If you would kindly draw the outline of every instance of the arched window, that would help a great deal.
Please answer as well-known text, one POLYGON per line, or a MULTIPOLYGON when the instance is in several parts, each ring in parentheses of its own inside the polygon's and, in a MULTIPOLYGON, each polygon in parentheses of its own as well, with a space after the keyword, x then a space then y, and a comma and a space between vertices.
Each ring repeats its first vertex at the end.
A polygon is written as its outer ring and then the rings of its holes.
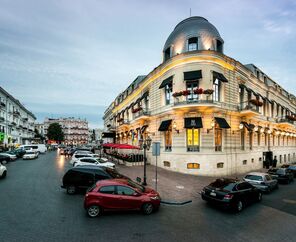
POLYGON ((164 61, 168 60, 169 58, 170 60, 171 54, 171 47, 169 47, 165 50, 164 55, 164 61))
POLYGON ((198 50, 198 39, 197 37, 193 37, 189 39, 188 40, 188 51, 193 51, 198 50))

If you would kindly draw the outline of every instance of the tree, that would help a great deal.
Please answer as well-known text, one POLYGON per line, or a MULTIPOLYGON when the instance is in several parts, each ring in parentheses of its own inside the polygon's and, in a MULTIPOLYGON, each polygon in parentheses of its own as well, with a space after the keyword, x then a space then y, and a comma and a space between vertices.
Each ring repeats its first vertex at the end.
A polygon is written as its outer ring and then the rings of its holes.
POLYGON ((35 127, 35 133, 34 137, 38 139, 40 139, 40 140, 42 143, 45 139, 45 137, 39 133, 39 132, 35 127))
POLYGON ((54 140, 60 142, 64 140, 64 133, 63 133, 61 125, 58 123, 53 123, 49 125, 47 132, 47 136, 49 140, 54 140))

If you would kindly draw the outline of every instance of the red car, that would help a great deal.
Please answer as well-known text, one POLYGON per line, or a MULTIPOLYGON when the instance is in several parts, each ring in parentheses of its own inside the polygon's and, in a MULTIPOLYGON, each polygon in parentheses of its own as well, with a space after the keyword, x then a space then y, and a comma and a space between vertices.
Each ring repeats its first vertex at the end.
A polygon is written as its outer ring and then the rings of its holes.
POLYGON ((90 189, 85 196, 84 204, 84 208, 86 209, 88 216, 95 217, 101 214, 103 210, 142 210, 144 214, 148 215, 159 208, 161 199, 158 193, 152 189, 140 185, 129 179, 109 179, 99 181, 90 189))

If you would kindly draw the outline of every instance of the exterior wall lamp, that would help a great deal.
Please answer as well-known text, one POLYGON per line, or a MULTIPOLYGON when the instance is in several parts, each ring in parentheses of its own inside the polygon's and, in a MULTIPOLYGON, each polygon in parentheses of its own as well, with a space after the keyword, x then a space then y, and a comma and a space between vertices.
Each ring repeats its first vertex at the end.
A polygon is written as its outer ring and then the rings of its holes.
POLYGON ((264 132, 264 128, 261 128, 260 131, 261 134, 265 133, 264 132))
POLYGON ((215 125, 215 123, 213 119, 211 123, 211 128, 209 129, 207 129, 207 133, 209 133, 212 129, 213 131, 213 129, 215 125))
POLYGON ((255 126, 254 129, 255 132, 259 131, 258 130, 258 126, 255 126))
POLYGON ((239 130, 233 130, 232 133, 233 134, 236 132, 241 131, 244 127, 244 126, 241 122, 239 125, 239 130))
POLYGON ((173 124, 173 128, 179 135, 179 129, 177 129, 177 126, 175 122, 173 124))

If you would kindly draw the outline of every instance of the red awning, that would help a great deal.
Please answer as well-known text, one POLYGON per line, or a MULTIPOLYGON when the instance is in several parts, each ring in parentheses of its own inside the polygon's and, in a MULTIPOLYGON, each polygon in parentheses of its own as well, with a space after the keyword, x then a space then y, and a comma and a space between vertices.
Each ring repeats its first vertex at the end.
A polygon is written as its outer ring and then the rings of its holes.
POLYGON ((137 146, 135 146, 127 144, 117 144, 111 143, 110 143, 103 144, 103 147, 107 147, 121 149, 139 149, 139 147, 137 146))

